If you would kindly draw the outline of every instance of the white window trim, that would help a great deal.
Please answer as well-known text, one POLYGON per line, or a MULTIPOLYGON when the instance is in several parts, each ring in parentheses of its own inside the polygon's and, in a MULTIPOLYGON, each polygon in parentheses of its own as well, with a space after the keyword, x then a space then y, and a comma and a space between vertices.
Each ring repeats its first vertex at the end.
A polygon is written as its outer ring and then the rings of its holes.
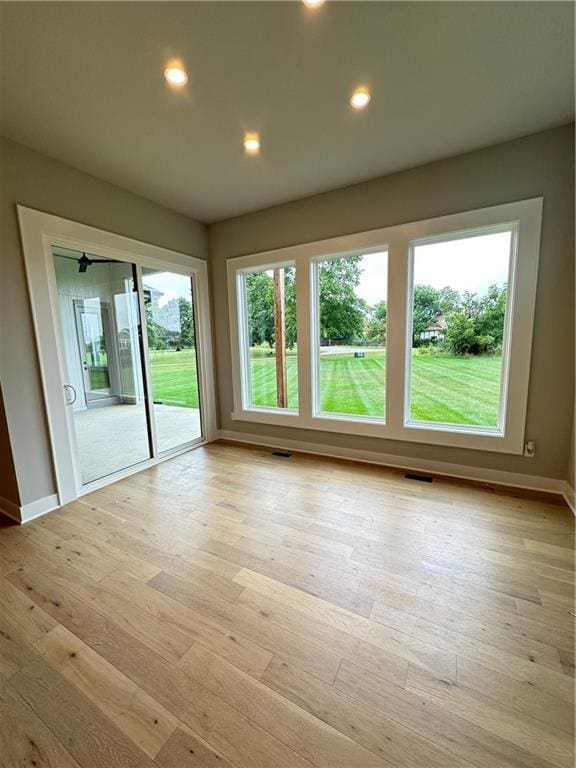
MULTIPOLYGON (((196 445, 216 439, 217 431, 214 376, 207 262, 200 259, 18 205, 18 213, 41 375, 59 502, 61 506, 86 493, 153 465, 169 456, 178 454, 196 445), (57 289, 52 246, 87 252, 98 257, 116 259, 136 264, 137 283, 142 284, 142 267, 162 269, 191 277, 193 282, 197 336, 198 378, 202 408, 203 438, 196 439, 171 451, 158 452, 154 434, 154 419, 151 420, 152 440, 155 448, 153 457, 126 469, 87 484, 81 483, 72 410, 65 402, 62 385, 69 381, 60 325, 57 289)), ((145 365, 143 375, 151 392, 149 374, 145 365)), ((140 311, 143 323, 145 315, 140 291, 140 311)), ((147 335, 144 331, 143 338, 146 347, 147 335)))
POLYGON ((236 299, 238 303, 238 336, 239 340, 238 349, 239 367, 241 380, 240 387, 240 394, 242 401, 242 409, 248 412, 259 412, 297 415, 298 410, 287 408, 264 408, 260 406, 251 406, 249 401, 251 390, 251 378, 250 361, 248 353, 249 343, 249 330, 246 323, 247 313, 247 297, 245 287, 245 274, 272 269, 296 267, 294 262, 276 262, 272 265, 260 265, 256 268, 238 269, 235 276, 236 288, 236 299))
POLYGON ((406 333, 405 371, 406 381, 410 381, 412 362, 412 326, 414 278, 414 249, 420 245, 437 242, 442 242, 511 231, 511 241, 507 283, 507 297, 503 343, 500 394, 500 403, 497 428, 487 427, 428 422, 409 419, 411 400, 411 389, 407 386, 405 390, 404 412, 405 416, 404 426, 410 429, 425 429, 443 432, 448 431, 503 437, 505 433, 505 428, 507 413, 507 392, 509 383, 511 344, 511 329, 514 307, 516 269, 518 260, 518 244, 519 222, 515 221, 493 226, 486 226, 422 238, 410 243, 408 255, 408 305, 407 328, 411 331, 406 333))
POLYGON ((363 415, 325 412, 321 411, 320 353, 317 341, 320 337, 319 286, 319 279, 318 279, 320 264, 327 261, 359 255, 367 255, 371 253, 386 252, 388 260, 388 249, 386 245, 377 245, 370 248, 364 248, 350 252, 343 252, 313 257, 311 261, 310 306, 312 349, 312 385, 313 407, 312 411, 315 419, 324 419, 330 421, 342 421, 346 424, 351 422, 361 424, 382 426, 386 424, 386 417, 374 417, 363 415))
POLYGON ((230 318, 234 420, 350 434, 513 454, 523 454, 529 381, 543 198, 526 200, 460 213, 229 259, 227 263, 230 318), (440 239, 477 229, 500 228, 508 225, 519 227, 516 242, 516 258, 511 260, 507 321, 510 326, 509 347, 506 351, 508 375, 503 387, 504 433, 479 428, 407 423, 406 383, 408 374, 407 333, 411 296, 411 242, 436 237, 440 239), (316 340, 313 335, 315 298, 312 288, 315 261, 356 251, 377 248, 388 249, 387 382, 386 422, 363 417, 315 414, 316 340), (247 407, 243 400, 242 353, 239 332, 238 273, 282 265, 288 262, 296 266, 299 412, 247 407))

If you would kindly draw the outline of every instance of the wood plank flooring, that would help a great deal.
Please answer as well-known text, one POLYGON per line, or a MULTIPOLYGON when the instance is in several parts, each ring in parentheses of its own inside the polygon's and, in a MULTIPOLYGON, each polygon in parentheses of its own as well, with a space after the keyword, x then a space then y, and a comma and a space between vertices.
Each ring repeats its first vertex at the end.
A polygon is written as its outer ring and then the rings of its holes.
POLYGON ((28 525, 0 528, 0 765, 5 768, 433 768, 572 768, 574 759, 574 518, 564 506, 449 482, 419 483, 385 469, 303 456, 275 457, 268 451, 214 443, 98 491, 28 525))

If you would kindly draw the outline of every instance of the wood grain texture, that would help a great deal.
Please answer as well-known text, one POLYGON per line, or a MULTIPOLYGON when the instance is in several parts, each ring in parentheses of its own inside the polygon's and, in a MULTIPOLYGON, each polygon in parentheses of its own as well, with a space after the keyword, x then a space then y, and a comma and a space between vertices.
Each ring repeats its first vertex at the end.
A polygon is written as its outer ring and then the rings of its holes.
POLYGON ((453 482, 413 483, 395 471, 299 455, 280 460, 267 451, 213 443, 95 492, 27 526, 0 528, 0 767, 49 768, 315 768, 572 768, 574 757, 574 519, 568 510, 543 499, 520 497, 453 482))
POLYGON ((150 757, 155 757, 179 723, 175 717, 117 669, 65 628, 59 625, 36 645, 46 661, 91 701, 150 757))
POLYGON ((79 768, 79 765, 56 737, 9 683, 0 679, 0 767, 5 768, 27 767, 36 768, 79 768))

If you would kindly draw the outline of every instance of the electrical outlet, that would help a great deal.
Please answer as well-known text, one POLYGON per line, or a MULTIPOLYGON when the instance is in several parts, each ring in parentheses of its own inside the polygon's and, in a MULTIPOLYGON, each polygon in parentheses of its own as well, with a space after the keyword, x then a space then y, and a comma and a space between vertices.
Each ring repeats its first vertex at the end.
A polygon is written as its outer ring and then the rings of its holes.
POLYGON ((527 441, 526 442, 524 448, 524 456, 532 458, 535 456, 535 442, 531 440, 527 441))

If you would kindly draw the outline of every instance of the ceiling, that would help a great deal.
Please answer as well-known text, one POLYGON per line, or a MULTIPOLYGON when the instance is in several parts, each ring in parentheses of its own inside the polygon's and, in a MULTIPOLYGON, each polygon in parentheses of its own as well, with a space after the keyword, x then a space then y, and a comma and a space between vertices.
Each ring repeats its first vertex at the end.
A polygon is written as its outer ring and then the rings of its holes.
POLYGON ((57 159, 200 220, 211 222, 378 176, 569 122, 574 116, 574 8, 572 3, 538 2, 329 2, 312 12, 300 2, 1 3, 1 133, 57 159), (191 78, 183 92, 169 91, 163 79, 164 65, 172 56, 181 58, 191 78), (374 100, 363 113, 352 112, 347 99, 357 84, 370 86, 374 100), (260 131, 263 151, 257 158, 243 155, 243 131, 260 131))

